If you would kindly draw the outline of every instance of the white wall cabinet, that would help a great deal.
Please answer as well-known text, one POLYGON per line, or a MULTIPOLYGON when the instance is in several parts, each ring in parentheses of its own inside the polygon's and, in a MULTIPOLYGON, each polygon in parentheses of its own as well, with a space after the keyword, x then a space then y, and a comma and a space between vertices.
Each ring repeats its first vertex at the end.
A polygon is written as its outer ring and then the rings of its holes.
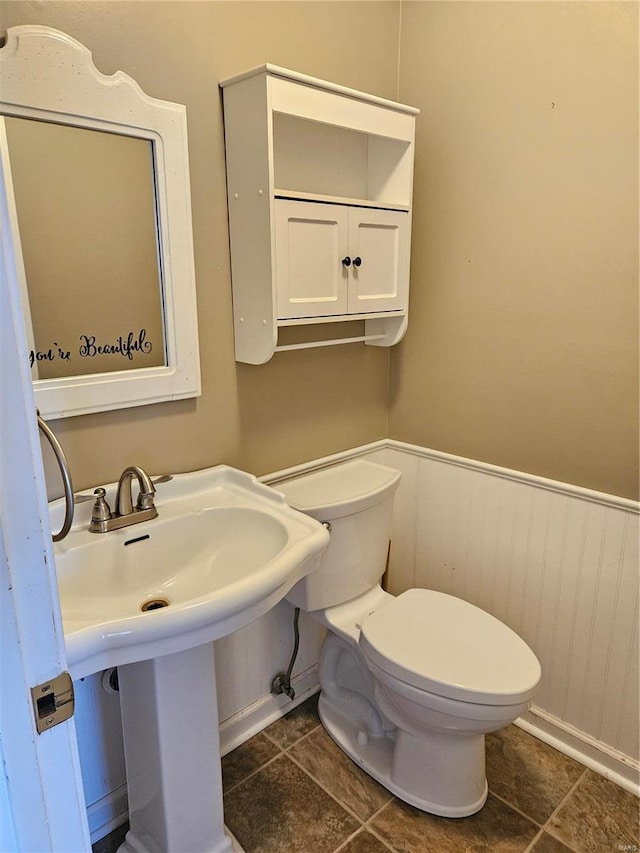
POLYGON ((324 346, 349 340, 387 347, 400 341, 407 327, 412 187, 416 109, 270 65, 266 65, 221 82, 224 98, 225 132, 236 360, 256 364, 267 362, 275 351, 310 346, 324 346), (278 330, 285 326, 352 321, 365 319, 365 335, 278 347, 278 330))

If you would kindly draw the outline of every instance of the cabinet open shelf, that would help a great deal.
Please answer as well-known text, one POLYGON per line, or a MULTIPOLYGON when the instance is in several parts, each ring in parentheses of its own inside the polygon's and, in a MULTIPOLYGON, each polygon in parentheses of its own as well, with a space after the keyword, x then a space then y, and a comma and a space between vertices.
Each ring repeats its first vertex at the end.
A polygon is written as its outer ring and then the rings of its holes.
MULTIPOLYGON (((220 82, 224 98, 226 152, 236 355, 238 361, 256 364, 264 363, 277 351, 302 348, 297 345, 278 346, 278 327, 364 319, 365 333, 348 340, 389 347, 402 339, 407 322, 409 250, 416 109, 268 64, 220 82)), ((320 339, 317 346, 332 345, 320 339)), ((347 342, 341 337, 332 343, 347 342)))
POLYGON ((332 204, 340 204, 348 206, 403 211, 408 212, 410 208, 408 204, 396 204, 389 202, 382 203, 361 198, 348 197, 290 190, 280 189, 274 189, 274 197, 283 199, 315 201, 319 203, 332 204))

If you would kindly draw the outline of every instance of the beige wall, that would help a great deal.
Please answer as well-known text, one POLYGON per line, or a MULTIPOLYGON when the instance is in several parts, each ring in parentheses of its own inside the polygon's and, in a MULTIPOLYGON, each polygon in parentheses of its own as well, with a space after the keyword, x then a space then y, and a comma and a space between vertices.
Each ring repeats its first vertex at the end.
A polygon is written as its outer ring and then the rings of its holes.
POLYGON ((637 11, 633 3, 342 2, 88 2, 4 3, 0 25, 38 23, 63 29, 89 47, 102 72, 126 71, 151 95, 188 105, 194 234, 203 384, 202 398, 59 421, 54 425, 68 453, 78 489, 113 479, 131 461, 155 471, 183 471, 227 461, 258 474, 383 437, 391 437, 630 497, 637 491, 637 11), (391 352, 359 345, 280 354, 264 367, 236 365, 233 352, 222 120, 217 80, 268 61, 420 107, 416 172, 411 310, 408 338, 391 352), (400 88, 397 92, 400 21, 400 88))
POLYGON ((2 4, 1 29, 20 24, 41 24, 64 30, 89 48, 99 69, 108 75, 119 69, 132 76, 149 95, 187 105, 203 395, 198 399, 66 419, 53 424, 70 460, 76 490, 117 479, 126 464, 139 463, 152 472, 192 470, 225 462, 259 474, 385 437, 389 350, 357 345, 279 354, 263 367, 240 365, 234 362, 222 116, 219 80, 267 61, 389 98, 396 98, 399 12, 399 2, 272 3, 268 2, 67 2, 12 2, 2 4))
POLYGON ((403 2, 399 100, 421 107, 417 144, 410 322, 406 340, 392 352, 389 430, 393 438, 629 497, 637 496, 638 404, 638 5, 634 3, 403 2))

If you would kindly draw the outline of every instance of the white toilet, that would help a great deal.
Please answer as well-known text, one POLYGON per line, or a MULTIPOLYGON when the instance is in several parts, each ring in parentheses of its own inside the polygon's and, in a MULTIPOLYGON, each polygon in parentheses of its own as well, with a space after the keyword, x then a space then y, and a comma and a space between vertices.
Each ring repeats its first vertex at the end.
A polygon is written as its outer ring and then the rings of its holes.
POLYGON ((526 710, 542 675, 538 659, 524 641, 508 627, 479 608, 453 596, 424 589, 411 589, 394 598, 380 587, 388 555, 393 500, 401 475, 399 471, 364 460, 353 460, 277 484, 291 506, 331 525, 331 542, 318 569, 293 587, 286 599, 310 613, 330 630, 321 650, 319 673, 320 686, 319 713, 324 727, 340 747, 370 775, 403 800, 427 812, 448 817, 464 817, 479 811, 486 799, 484 734, 507 726, 526 710))

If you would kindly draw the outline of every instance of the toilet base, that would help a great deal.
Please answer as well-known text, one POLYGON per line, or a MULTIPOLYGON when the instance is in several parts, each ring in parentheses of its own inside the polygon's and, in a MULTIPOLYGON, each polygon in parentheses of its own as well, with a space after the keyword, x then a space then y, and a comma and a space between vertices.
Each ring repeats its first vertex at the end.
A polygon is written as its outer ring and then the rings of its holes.
POLYGON ((482 808, 487 798, 488 788, 484 772, 484 735, 449 738, 436 732, 430 744, 428 737, 415 738, 405 732, 397 731, 395 736, 371 737, 345 716, 322 692, 318 706, 319 715, 325 729, 340 748, 361 768, 384 787, 403 801, 430 814, 452 818, 460 818, 470 816, 482 808), (421 793, 417 794, 398 783, 398 777, 412 777, 411 765, 419 769, 421 793), (401 772, 394 771, 394 757, 396 764, 402 764, 401 772), (464 754, 464 765, 457 760, 457 753, 464 754))

